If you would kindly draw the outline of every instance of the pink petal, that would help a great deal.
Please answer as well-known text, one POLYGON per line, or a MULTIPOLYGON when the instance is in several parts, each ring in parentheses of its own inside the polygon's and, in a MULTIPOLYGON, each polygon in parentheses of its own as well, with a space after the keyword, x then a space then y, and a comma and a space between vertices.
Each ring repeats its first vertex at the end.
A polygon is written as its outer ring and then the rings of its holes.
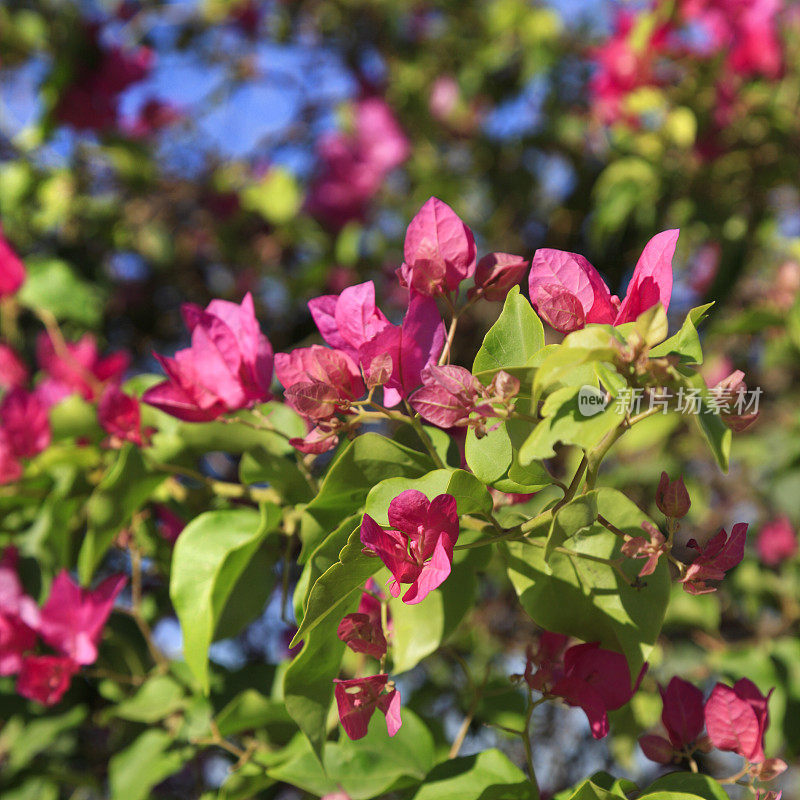
POLYGON ((309 300, 308 306, 313 319, 325 342, 337 349, 345 349, 349 346, 341 335, 335 317, 335 312, 338 299, 338 295, 325 295, 309 300))
POLYGON ((703 703, 703 694, 701 690, 690 683, 678 677, 673 677, 666 690, 661 691, 663 704, 662 721, 668 733, 672 745, 677 749, 682 749, 696 740, 702 732, 704 726, 703 703))
POLYGON ((391 500, 388 509, 388 520, 391 527, 405 533, 409 536, 418 536, 420 529, 426 524, 430 502, 424 494, 417 490, 405 490, 391 500))
POLYGON ((348 345, 351 351, 356 351, 365 342, 373 338, 389 324, 385 317, 375 306, 375 291, 373 282, 369 281, 364 283, 349 287, 343 290, 339 298, 334 311, 336 324, 340 335, 348 345))
POLYGON ((616 325, 635 320, 639 315, 660 301, 667 310, 671 297, 673 281, 672 261, 680 231, 674 229, 662 232, 653 237, 646 245, 637 263, 626 294, 615 320, 616 325))
POLYGON ((733 689, 718 682, 707 700, 704 710, 706 729, 713 745, 721 750, 734 751, 747 759, 760 747, 760 725, 755 711, 747 700, 740 698, 733 689))
POLYGON ((393 690, 380 696, 377 703, 378 708, 383 712, 386 718, 387 728, 390 737, 393 737, 399 730, 402 724, 401 715, 401 698, 399 690, 393 688, 393 690))
POLYGON ((531 303, 538 314, 543 320, 557 331, 567 334, 584 327, 586 321, 584 311, 578 298, 567 290, 553 284, 537 286, 535 290, 531 290, 531 303))
POLYGON ((451 562, 452 556, 448 556, 445 546, 446 536, 442 535, 436 546, 431 560, 424 564, 418 576, 403 597, 403 602, 407 604, 416 604, 424 600, 427 595, 443 583, 451 572, 451 562))
POLYGON ((615 317, 609 289, 594 267, 581 255, 559 250, 543 248, 535 252, 529 276, 529 285, 531 300, 535 305, 534 298, 539 296, 539 287, 553 287, 548 293, 554 293, 556 286, 577 298, 583 311, 586 322, 599 323, 611 323, 615 317))

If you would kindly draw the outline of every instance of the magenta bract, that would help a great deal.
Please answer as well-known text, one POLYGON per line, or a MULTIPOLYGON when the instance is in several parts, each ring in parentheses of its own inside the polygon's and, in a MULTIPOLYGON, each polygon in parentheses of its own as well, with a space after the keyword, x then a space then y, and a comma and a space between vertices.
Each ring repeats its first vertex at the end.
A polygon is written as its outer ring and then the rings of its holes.
POLYGON ((77 585, 66 571, 62 570, 55 578, 47 601, 42 608, 39 632, 46 642, 78 664, 93 664, 97 657, 97 647, 105 624, 110 614, 117 596, 122 590, 127 580, 124 575, 109 576, 95 590, 88 590, 77 585))
POLYGON ((397 272, 402 285, 411 288, 424 295, 432 296, 457 290, 461 282, 474 274, 476 266, 476 248, 472 232, 447 204, 432 196, 423 206, 408 226, 404 246, 404 263, 397 272))
POLYGON ((781 516, 765 524, 759 532, 756 542, 756 547, 760 560, 768 566, 776 566, 786 560, 793 558, 798 550, 797 532, 788 517, 781 516))
POLYGON ((380 557, 395 578, 389 588, 393 597, 399 596, 402 584, 412 584, 402 598, 404 603, 413 604, 421 602, 429 592, 441 585, 450 573, 454 547, 458 538, 459 526, 455 498, 448 494, 439 495, 430 502, 422 492, 407 489, 391 501, 388 512, 390 529, 384 530, 368 514, 364 515, 361 527, 361 541, 365 548, 380 557))
POLYGON ((346 680, 334 679, 334 692, 341 724, 350 739, 355 740, 362 738, 366 735, 370 719, 377 707, 385 716, 389 735, 394 736, 401 726, 400 706, 401 700, 399 691, 393 688, 384 693, 388 680, 388 675, 380 674, 375 676, 346 680))
POLYGON ((558 331, 566 333, 582 328, 585 324, 596 323, 617 325, 635 320, 640 314, 660 302, 666 309, 669 305, 672 289, 672 260, 679 233, 677 229, 656 234, 646 245, 638 261, 623 301, 611 296, 609 289, 596 270, 584 257, 577 254, 551 249, 539 249, 534 255, 529 276, 529 286, 531 303, 542 318, 558 331))
POLYGON ((735 752, 752 763, 764 762, 763 741, 764 734, 769 724, 768 703, 772 691, 765 697, 749 679, 743 678, 730 687, 718 682, 707 700, 705 707, 705 724, 711 742, 719 749, 735 752))
POLYGON ((737 523, 733 527, 729 538, 724 528, 703 547, 699 546, 693 538, 687 545, 699 551, 698 557, 690 564, 681 580, 686 591, 691 594, 702 594, 715 591, 715 587, 709 586, 706 581, 720 581, 725 577, 725 573, 741 562, 744 556, 744 549, 748 527, 748 523, 737 523))
POLYGON ((205 311, 189 304, 183 308, 184 318, 192 336, 191 347, 178 351, 173 358, 156 356, 167 374, 168 380, 147 390, 142 397, 143 401, 185 421, 210 421, 228 412, 239 410, 270 399, 269 386, 272 378, 273 360, 272 348, 267 338, 261 333, 256 320, 252 297, 248 292, 240 305, 218 300, 212 301, 205 311))

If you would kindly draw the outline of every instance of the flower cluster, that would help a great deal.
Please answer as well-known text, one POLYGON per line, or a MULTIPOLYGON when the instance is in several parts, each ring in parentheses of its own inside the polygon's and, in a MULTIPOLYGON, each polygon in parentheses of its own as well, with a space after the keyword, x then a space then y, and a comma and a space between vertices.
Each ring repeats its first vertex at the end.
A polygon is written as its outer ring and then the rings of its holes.
POLYGON ((588 719, 593 738, 598 739, 605 737, 609 731, 608 712, 618 709, 627 704, 638 689, 648 667, 644 664, 634 684, 626 658, 622 654, 599 647, 599 642, 579 644, 568 647, 569 637, 546 631, 540 636, 537 649, 528 648, 525 671, 522 676, 512 676, 512 679, 524 679, 530 689, 541 693, 543 698, 560 698, 570 706, 582 708, 588 719))
POLYGON ((80 588, 64 570, 53 581, 47 601, 41 608, 24 591, 18 575, 18 556, 15 548, 7 548, 0 559, 0 675, 17 675, 17 691, 23 696, 47 705, 57 704, 70 685, 72 678, 82 666, 93 664, 98 657, 98 647, 103 628, 116 600, 127 580, 124 575, 109 576, 92 591, 80 588), (35 651, 39 640, 56 652, 42 653, 35 651))
POLYGON ((185 323, 191 335, 191 346, 176 352, 173 358, 156 355, 168 377, 165 381, 147 390, 142 397, 143 401, 182 420, 196 422, 213 420, 226 413, 250 407, 255 403, 269 401, 273 362, 273 352, 269 340, 261 332, 256 318, 252 296, 248 293, 240 304, 214 299, 205 310, 188 303, 182 309, 185 323))
POLYGON ((443 583, 450 573, 454 550, 459 534, 459 524, 455 497, 445 493, 430 500, 418 490, 406 490, 392 500, 388 509, 389 529, 382 528, 368 514, 364 514, 360 534, 365 553, 379 557, 394 577, 389 590, 393 597, 400 596, 402 584, 411 584, 403 596, 402 601, 409 604, 419 603, 433 590, 443 583))
POLYGON ((403 163, 410 155, 410 144, 388 105, 380 97, 364 97, 354 104, 352 110, 352 129, 349 133, 339 132, 328 134, 320 139, 317 146, 318 173, 310 185, 307 206, 309 213, 336 230, 352 220, 363 220, 366 215, 369 201, 377 194, 389 172, 403 163))
POLYGON ((742 80, 760 76, 768 80, 779 79, 783 68, 784 55, 779 33, 781 4, 770 0, 679 0, 674 13, 667 18, 656 1, 647 4, 636 13, 618 12, 610 37, 594 51, 596 69, 589 86, 595 115, 605 124, 625 121, 636 124, 638 120, 628 101, 637 90, 667 86, 674 81, 680 62, 690 56, 697 70, 704 61, 718 64, 716 123, 723 126, 729 118, 730 97, 742 80))
POLYGON ((648 734, 641 737, 639 742, 643 752, 649 759, 662 764, 679 763, 685 759, 690 759, 695 751, 708 752, 714 747, 720 750, 736 753, 746 760, 753 778, 768 781, 788 768, 781 759, 766 759, 763 748, 764 736, 769 724, 768 702, 772 691, 765 697, 753 682, 746 678, 739 679, 732 687, 718 682, 705 702, 701 689, 682 679, 673 676, 666 689, 661 688, 663 707, 661 721, 667 736, 648 734))
MULTIPOLYGON (((388 675, 382 673, 365 677, 345 680, 334 679, 334 692, 341 723, 347 735, 355 741, 366 735, 370 718, 376 709, 380 709, 385 716, 389 735, 394 736, 401 726, 400 693, 389 680, 388 675)), ((387 651, 387 631, 383 629, 382 614, 386 617, 388 629, 388 609, 382 608, 386 601, 370 578, 362 595, 357 612, 344 616, 338 627, 337 635, 353 652, 365 654, 379 660, 382 668, 387 651)))
POLYGON ((581 255, 553 249, 538 249, 534 255, 529 276, 530 300, 538 314, 556 330, 566 333, 583 328, 588 323, 596 323, 618 325, 635 320, 639 315, 660 302, 666 310, 670 303, 673 281, 672 261, 679 234, 679 230, 668 230, 654 236, 646 245, 637 263, 623 300, 611 295, 610 290, 595 268, 581 255))

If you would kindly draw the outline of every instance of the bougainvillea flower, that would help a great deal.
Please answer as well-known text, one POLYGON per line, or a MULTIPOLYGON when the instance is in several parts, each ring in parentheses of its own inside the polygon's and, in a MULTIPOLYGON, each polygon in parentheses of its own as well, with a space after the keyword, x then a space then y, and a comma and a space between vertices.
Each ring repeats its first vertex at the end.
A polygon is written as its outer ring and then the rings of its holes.
POLYGON ((16 458, 32 458, 47 448, 51 440, 51 432, 47 410, 37 395, 22 388, 16 388, 7 393, 0 404, 0 423, 6 441, 16 458))
MULTIPOLYGON (((742 432, 751 426, 757 419, 759 415, 757 402, 753 410, 749 410, 750 405, 747 400, 747 386, 744 380, 746 374, 740 370, 735 370, 722 379, 710 389, 718 404, 722 421, 735 432, 742 432)), ((760 388, 755 391, 760 393, 760 388)))
POLYGON ((189 304, 183 307, 184 318, 191 333, 191 346, 177 352, 173 358, 156 356, 167 374, 168 380, 147 390, 142 397, 143 401, 185 421, 210 421, 225 413, 242 409, 270 399, 269 387, 272 379, 273 355, 269 341, 260 331, 255 315, 252 297, 248 292, 240 305, 214 299, 205 310, 189 304))
POLYGON ((39 702, 47 706, 51 706, 59 702, 71 684, 72 677, 76 674, 79 668, 77 664, 69 657, 50 655, 28 656, 24 659, 16 683, 16 690, 22 696, 39 702))
POLYGON ((311 214, 330 227, 339 228, 352 220, 365 218, 370 200, 380 189, 388 173, 407 159, 410 152, 409 141, 386 102, 380 97, 364 97, 352 105, 352 131, 327 134, 320 139, 317 146, 317 159, 320 167, 309 188, 307 207, 311 214))
POLYGON ((632 689, 630 670, 626 659, 622 654, 603 649, 596 642, 569 647, 564 654, 564 674, 550 689, 551 694, 562 698, 571 706, 580 707, 587 716, 593 737, 597 739, 605 737, 609 729, 607 712, 618 709, 628 703, 637 690, 647 667, 645 663, 632 689))
POLYGON ((668 739, 652 734, 640 737, 639 743, 645 755, 657 763, 668 764, 679 758, 681 753, 692 748, 700 737, 704 727, 704 700, 702 691, 690 683, 678 677, 673 677, 665 690, 660 686, 663 706, 661 720, 668 735, 668 739))
POLYGON ((323 420, 331 417, 339 408, 364 395, 366 390, 358 366, 345 352, 316 345, 305 348, 298 348, 289 353, 277 353, 275 359, 275 372, 278 379, 286 389, 286 402, 309 420, 323 420))
POLYGON ((372 339, 391 323, 375 305, 375 289, 372 281, 363 283, 345 288, 339 295, 324 295, 310 300, 308 306, 314 320, 324 340, 332 347, 345 353, 357 363, 359 348, 372 339))
POLYGON ((13 348, 0 342, 0 389, 5 390, 13 389, 24 385, 28 379, 28 369, 13 348))
POLYGON ((422 492, 407 489, 392 500, 388 510, 390 529, 384 530, 368 514, 364 514, 361 529, 361 541, 367 551, 379 556, 394 577, 389 590, 393 597, 399 596, 402 584, 412 584, 401 599, 408 604, 417 604, 442 583, 450 575, 454 547, 458 538, 459 524, 455 497, 448 494, 439 495, 430 502, 422 492))
POLYGON ((188 329, 191 333, 199 326, 207 326, 210 332, 214 325, 215 319, 221 321, 233 334, 236 340, 241 361, 239 376, 243 388, 250 402, 265 402, 271 398, 270 389, 273 370, 273 349, 268 339, 261 331, 256 316, 252 294, 248 291, 240 304, 217 299, 211 301, 204 311, 196 305, 186 303, 182 308, 182 313, 188 329))
POLYGON ((25 281, 26 273, 24 264, 11 247, 3 235, 0 227, 0 298, 10 296, 16 293, 25 281))
POLYGON ((134 118, 123 121, 121 127, 126 134, 134 138, 145 138, 177 122, 183 118, 183 114, 175 105, 156 98, 150 98, 142 106, 134 118))
POLYGON ((9 547, 4 550, 0 563, 0 675, 9 675, 18 672, 22 664, 24 654, 35 646, 40 618, 39 609, 35 601, 25 593, 18 576, 18 554, 15 548, 9 547))
POLYGON ((76 342, 64 344, 65 350, 61 346, 57 348, 47 333, 42 333, 37 340, 37 360, 41 369, 46 372, 48 377, 37 389, 37 395, 43 398, 48 405, 53 405, 72 393, 79 392, 84 399, 91 401, 97 400, 106 384, 120 382, 129 365, 130 359, 126 353, 118 351, 100 358, 96 340, 91 334, 86 334, 76 342))
POLYGON ((638 88, 657 83, 654 67, 655 60, 662 51, 668 40, 669 27, 663 25, 653 27, 652 31, 648 31, 646 41, 634 44, 633 34, 641 35, 642 26, 636 24, 637 18, 632 14, 621 11, 615 16, 613 33, 602 45, 594 50, 595 70, 589 84, 593 113, 605 124, 611 124, 625 117, 624 100, 638 88))
POLYGON ((289 444, 300 452, 308 454, 319 454, 327 452, 335 447, 338 442, 338 436, 333 432, 322 427, 318 426, 311 429, 309 433, 303 438, 294 437, 289 440, 289 444))
POLYGON ((400 705, 401 700, 399 691, 394 687, 385 693, 389 675, 380 674, 373 676, 348 680, 334 679, 336 702, 341 723, 346 733, 351 740, 361 739, 366 735, 370 719, 376 708, 385 715, 389 736, 394 736, 401 727, 400 705))
POLYGON ((422 294, 430 296, 457 290, 461 282, 474 274, 476 267, 476 248, 473 234, 448 204, 432 196, 423 206, 408 226, 404 246, 404 264, 396 271, 402 286, 412 288, 422 294))
POLYGON ((756 547, 760 560, 768 566, 776 566, 786 560, 792 558, 797 554, 798 548, 797 533, 787 516, 781 516, 764 525, 759 532, 756 542, 756 547))
POLYGON ((448 428, 469 423, 470 415, 474 412, 483 417, 495 416, 495 412, 491 404, 485 402, 489 395, 487 389, 465 368, 453 365, 438 366, 430 363, 423 370, 421 374, 423 386, 410 397, 411 406, 425 419, 441 428, 448 428))
POLYGON ((622 553, 631 558, 647 560, 639 573, 639 577, 644 577, 653 573, 657 566, 659 558, 666 552, 666 538, 652 523, 644 522, 641 527, 649 534, 649 538, 639 537, 630 537, 626 539, 621 548, 622 553))
POLYGON ((765 697, 748 678, 742 678, 735 683, 732 688, 721 683, 717 683, 707 701, 704 710, 706 729, 710 739, 714 746, 721 750, 736 752, 751 763, 759 763, 764 761, 763 738, 769 724, 768 703, 772 691, 765 697))
POLYGON ((126 583, 125 575, 115 575, 107 578, 94 590, 84 589, 74 582, 67 572, 63 569, 55 578, 48 599, 42 609, 39 630, 43 639, 62 654, 68 656, 78 664, 91 664, 97 659, 97 649, 103 628, 112 610, 116 598, 126 583))
POLYGON ((733 527, 729 538, 724 528, 704 546, 700 547, 693 538, 686 545, 699 551, 697 558, 690 564, 681 580, 686 591, 691 594, 702 594, 712 592, 717 589, 708 585, 706 581, 720 581, 725 577, 725 573, 743 560, 748 523, 737 523, 733 527))
POLYGON ((377 357, 387 354, 391 357, 392 372, 384 387, 384 405, 392 407, 422 384, 422 372, 427 365, 436 362, 444 347, 445 329, 435 300, 412 291, 410 295, 408 308, 401 326, 389 325, 359 348, 359 359, 362 367, 371 366, 377 357))
POLYGON ((80 48, 81 58, 72 81, 62 92, 55 114, 58 121, 79 130, 104 131, 116 127, 118 115, 119 96, 130 85, 141 80, 148 74, 153 62, 153 53, 149 48, 141 47, 130 51, 117 47, 104 48, 100 43, 100 30, 97 24, 86 26, 84 45, 80 48))
POLYGON ((637 690, 647 668, 645 663, 632 689, 630 670, 626 659, 622 654, 601 648, 597 642, 575 645, 564 650, 566 637, 548 632, 541 637, 539 648, 536 654, 529 653, 524 677, 528 685, 547 696, 561 697, 570 706, 581 708, 587 716, 593 737, 597 739, 605 737, 609 729, 607 712, 618 709, 628 703, 637 690), (532 668, 534 664, 538 667, 535 673, 532 668))
POLYGON ((681 476, 674 481, 670 481, 666 472, 662 471, 661 476, 656 492, 656 505, 666 517, 681 518, 687 514, 691 504, 688 492, 681 476))
POLYGON ((522 281, 530 262, 519 256, 498 252, 485 255, 478 261, 475 273, 475 285, 468 293, 469 298, 480 296, 489 301, 503 301, 511 288, 517 285, 522 281))
POLYGON ((539 249, 534 255, 529 276, 529 286, 531 302, 539 315, 555 329, 565 333, 580 329, 589 323, 596 323, 617 325, 632 321, 658 302, 668 309, 672 291, 672 260, 679 234, 679 230, 668 230, 654 236, 646 245, 638 261, 623 301, 611 295, 608 287, 595 269, 583 256, 553 249, 539 249))
POLYGON ((170 544, 174 544, 186 525, 185 521, 167 506, 162 504, 156 504, 153 508, 153 512, 159 534, 170 544))
POLYGON ((148 432, 143 433, 141 425, 141 412, 138 400, 134 397, 123 392, 118 385, 112 384, 104 392, 98 405, 98 419, 103 429, 110 434, 114 445, 119 446, 123 441, 128 441, 140 447, 146 444, 148 432))
POLYGON ((341 621, 337 630, 338 638, 347 644, 349 648, 358 653, 364 653, 378 659, 382 658, 387 651, 387 644, 379 619, 377 623, 369 614, 356 612, 346 615, 341 621))
POLYGON ((673 677, 666 689, 660 688, 663 703, 662 722, 668 734, 670 741, 675 748, 680 750, 692 744, 699 738, 704 726, 703 697, 702 691, 690 683, 678 677, 673 677))

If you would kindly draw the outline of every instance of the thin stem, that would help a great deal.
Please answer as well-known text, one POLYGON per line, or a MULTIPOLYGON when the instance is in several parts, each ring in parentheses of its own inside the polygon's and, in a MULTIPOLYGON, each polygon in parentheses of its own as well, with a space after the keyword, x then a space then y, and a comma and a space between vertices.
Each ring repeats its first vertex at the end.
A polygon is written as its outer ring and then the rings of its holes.
POLYGON ((165 669, 169 666, 169 662, 155 644, 149 625, 141 613, 142 583, 141 553, 132 538, 128 548, 131 561, 131 587, 132 605, 128 612, 136 624, 154 661, 160 668, 165 669))
POLYGON ((563 498, 557 503, 553 509, 553 513, 568 503, 574 498, 582 480, 585 471, 586 471, 589 461, 586 455, 584 455, 569 486, 566 490, 563 498))
MULTIPOLYGON (((472 702, 467 714, 464 719, 448 755, 450 759, 456 758, 466 737, 480 701, 482 697, 483 691, 490 675, 490 666, 487 664, 483 680, 479 686, 475 689, 472 702)), ((468 673, 468 678, 472 684, 471 678, 468 673)))
POLYGON ((240 484, 213 479, 191 468, 160 463, 150 461, 150 467, 155 470, 191 479, 201 483, 215 494, 221 497, 232 499, 245 499, 257 503, 266 502, 281 503, 280 494, 270 487, 250 487, 240 484))
POLYGON ((627 535, 624 532, 614 525, 604 517, 598 514, 597 521, 608 530, 618 536, 623 538, 627 535))
POLYGON ((525 723, 522 734, 522 738, 525 749, 526 757, 530 780, 534 788, 534 795, 537 800, 540 796, 540 792, 535 773, 533 759, 533 755, 531 731, 532 716, 535 709, 544 699, 543 697, 538 701, 534 701, 531 690, 528 690, 528 700, 525 723))
POLYGON ((441 366, 449 363, 450 357, 450 353, 457 327, 459 317, 459 313, 455 312, 452 317, 443 349, 437 365, 441 366))
POLYGON ((605 456, 613 445, 626 431, 628 426, 620 425, 609 432, 589 455, 586 479, 587 488, 591 490, 595 487, 600 466, 605 456))
POLYGON ((731 776, 727 778, 721 779, 717 779, 718 783, 723 784, 735 784, 749 772, 750 768, 749 761, 740 771, 731 776))

